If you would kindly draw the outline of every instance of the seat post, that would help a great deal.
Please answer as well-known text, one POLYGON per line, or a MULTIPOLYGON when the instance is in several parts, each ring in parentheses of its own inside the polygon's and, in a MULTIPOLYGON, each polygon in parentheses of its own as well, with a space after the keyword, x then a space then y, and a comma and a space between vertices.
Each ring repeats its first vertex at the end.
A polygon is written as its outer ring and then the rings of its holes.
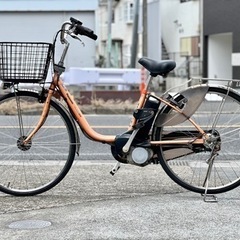
POLYGON ((148 91, 149 85, 151 81, 152 81, 154 77, 150 74, 149 75, 146 82, 145 89, 147 91, 148 91))

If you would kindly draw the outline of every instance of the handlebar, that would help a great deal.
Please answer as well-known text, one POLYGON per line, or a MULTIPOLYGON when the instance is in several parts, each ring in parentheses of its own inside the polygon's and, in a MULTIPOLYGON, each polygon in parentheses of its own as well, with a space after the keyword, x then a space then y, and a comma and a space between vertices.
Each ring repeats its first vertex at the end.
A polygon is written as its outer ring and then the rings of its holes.
MULTIPOLYGON (((63 23, 61 28, 56 35, 54 42, 54 49, 55 47, 55 43, 58 35, 60 32, 60 41, 63 45, 64 43, 64 48, 58 64, 55 64, 55 59, 54 61, 54 65, 55 71, 56 71, 61 74, 64 70, 64 60, 66 56, 68 50, 69 44, 68 40, 67 42, 67 37, 68 35, 75 39, 77 39, 81 41, 83 43, 79 37, 76 35, 83 35, 95 40, 97 39, 97 35, 94 32, 94 31, 89 28, 83 26, 81 21, 71 17, 70 20, 70 22, 65 22, 63 23)), ((53 54, 53 60, 54 58, 54 52, 53 54)))
POLYGON ((94 40, 97 40, 98 36, 94 33, 94 31, 89 28, 82 26, 82 22, 76 19, 71 17, 70 20, 70 22, 64 22, 61 28, 61 35, 60 39, 62 44, 66 43, 66 34, 67 34, 74 38, 77 38, 77 35, 83 35, 88 37, 94 40), (67 30, 67 26, 69 26, 68 28, 67 30))
POLYGON ((71 17, 70 20, 71 22, 74 26, 75 27, 74 34, 78 35, 78 34, 87 36, 88 37, 94 40, 98 40, 97 39, 98 36, 94 33, 94 31, 86 27, 82 26, 82 22, 81 22, 78 20, 71 17))

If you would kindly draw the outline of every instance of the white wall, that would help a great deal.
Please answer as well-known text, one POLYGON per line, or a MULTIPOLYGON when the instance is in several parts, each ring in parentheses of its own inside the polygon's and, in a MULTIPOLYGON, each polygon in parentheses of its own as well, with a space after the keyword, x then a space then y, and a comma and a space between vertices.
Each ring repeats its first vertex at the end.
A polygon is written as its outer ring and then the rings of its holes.
POLYGON ((208 41, 208 77, 211 78, 220 78, 231 79, 232 77, 232 68, 231 64, 232 48, 232 34, 230 33, 226 33, 224 34, 220 34, 210 35, 208 41))
POLYGON ((148 57, 157 60, 161 60, 162 56, 161 47, 162 47, 161 42, 161 21, 160 10, 161 6, 160 5, 160 1, 149 1, 148 6, 148 37, 147 42, 148 40, 148 48, 147 46, 148 52, 148 57))
POLYGON ((161 13, 162 31, 162 37, 165 44, 168 52, 180 52, 180 38, 184 37, 197 36, 199 35, 199 7, 200 1, 191 1, 182 3, 178 0, 160 0, 161 6, 161 10, 160 15, 161 13))
MULTIPOLYGON (((122 40, 123 67, 128 67, 130 63, 131 54, 131 50, 133 26, 133 22, 126 23, 125 14, 126 3, 133 2, 134 4, 134 0, 123 0, 119 2, 118 2, 114 10, 114 17, 115 21, 111 24, 111 36, 112 40, 122 40)), ((96 11, 96 16, 97 22, 99 29, 99 39, 98 44, 99 42, 98 48, 99 54, 104 55, 105 55, 107 50, 106 45, 102 43, 108 41, 108 5, 104 5, 99 7, 96 11)))
POLYGON ((45 0, 0 0, 0 11, 12 11, 16 12, 23 11, 91 11, 97 8, 98 4, 98 0, 45 0))
MULTIPOLYGON (((112 25, 112 31, 111 35, 112 39, 122 40, 123 50, 123 67, 128 67, 130 62, 131 54, 131 49, 133 29, 133 22, 126 23, 126 19, 124 17, 125 3, 130 2, 135 3, 135 0, 122 0, 116 5, 115 12, 115 21, 112 25)), ((148 3, 148 57, 158 60, 162 59, 161 58, 161 26, 160 3, 161 0, 149 0, 148 3)), ((102 5, 97 11, 96 17, 100 27, 99 32, 100 37, 99 39, 99 43, 102 41, 106 41, 108 37, 107 32, 107 7, 102 5)), ((141 24, 142 16, 142 6, 140 0, 139 15, 139 22, 138 31, 139 35, 138 44, 138 58, 142 57, 142 22, 141 24)), ((99 53, 104 55, 104 48, 99 44, 99 53)))
MULTIPOLYGON (((48 12, 50 11, 45 12, 41 11, 42 12, 1 12, 0 16, 1 28, 1 32, 0 41, 29 41, 52 42, 54 36, 61 26, 62 22, 69 20, 70 16, 77 18, 83 22, 85 26, 90 28, 95 29, 95 20, 94 11, 78 12, 48 12)), ((96 43, 92 40, 85 37, 80 37, 85 43, 85 47, 82 46, 80 42, 75 40, 70 40, 71 44, 68 56, 66 60, 66 67, 93 67, 96 53, 95 54, 96 49, 95 47, 96 43)), ((58 56, 60 54, 55 54, 58 56)))

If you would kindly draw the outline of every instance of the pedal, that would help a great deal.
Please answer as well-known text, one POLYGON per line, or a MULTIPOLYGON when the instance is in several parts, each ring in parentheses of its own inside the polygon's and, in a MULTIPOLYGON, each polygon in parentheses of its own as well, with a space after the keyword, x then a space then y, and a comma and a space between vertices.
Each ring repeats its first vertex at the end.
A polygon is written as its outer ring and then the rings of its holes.
POLYGON ((114 167, 110 172, 111 175, 114 176, 116 172, 120 169, 120 162, 119 163, 118 161, 114 167))

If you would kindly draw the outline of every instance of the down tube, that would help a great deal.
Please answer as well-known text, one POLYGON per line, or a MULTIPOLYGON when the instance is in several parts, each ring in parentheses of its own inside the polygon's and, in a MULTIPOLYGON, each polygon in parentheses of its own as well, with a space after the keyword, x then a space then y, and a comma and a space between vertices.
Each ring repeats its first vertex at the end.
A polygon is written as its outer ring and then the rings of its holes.
POLYGON ((65 88, 62 80, 59 80, 58 82, 58 86, 61 94, 66 102, 74 118, 77 122, 84 133, 91 139, 98 142, 107 143, 109 144, 114 143, 116 136, 112 135, 104 135, 100 134, 93 130, 89 124, 78 106, 74 100, 73 97, 66 88, 65 88))

